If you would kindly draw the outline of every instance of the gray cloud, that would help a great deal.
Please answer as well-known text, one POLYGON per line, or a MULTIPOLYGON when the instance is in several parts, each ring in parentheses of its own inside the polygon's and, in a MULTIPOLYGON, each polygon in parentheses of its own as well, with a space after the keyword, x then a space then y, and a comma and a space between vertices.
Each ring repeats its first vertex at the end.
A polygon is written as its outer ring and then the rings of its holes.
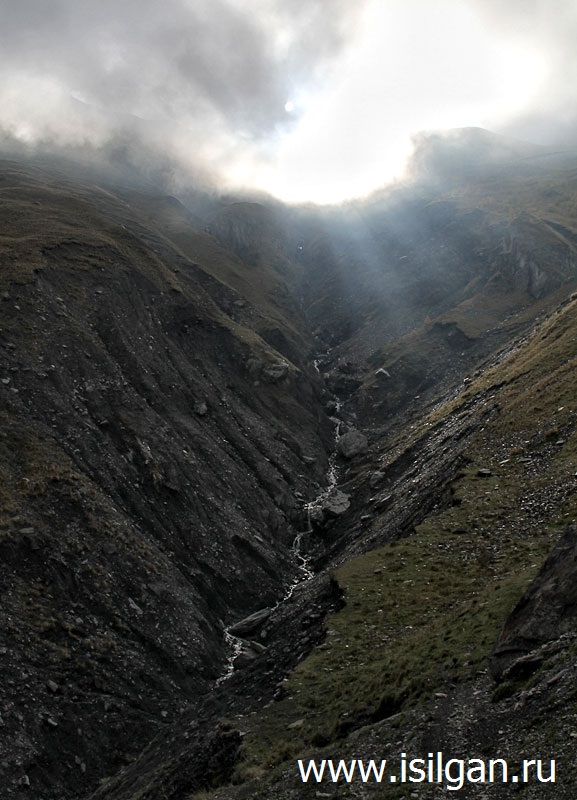
POLYGON ((299 119, 299 98, 309 98, 310 125, 299 128, 293 151, 284 147, 284 176, 306 179, 318 168, 318 182, 331 183, 344 168, 343 186, 364 170, 379 182, 379 164, 398 141, 434 124, 437 108, 452 125, 460 124, 451 104, 463 105, 470 121, 477 103, 484 126, 546 144, 572 144, 577 130, 577 5, 569 0, 467 0, 440 3, 439 29, 423 32, 423 20, 431 20, 430 0, 199 0, 0 0, 0 128, 20 141, 38 145, 104 153, 166 175, 205 180, 220 175, 232 182, 251 181, 251 171, 283 158, 280 145, 299 119), (547 76, 524 107, 508 115, 501 106, 491 118, 491 75, 486 64, 458 63, 476 49, 451 34, 451 15, 456 7, 474 12, 485 41, 487 29, 500 51, 518 43, 533 52, 546 64, 547 76), (365 10, 383 10, 382 50, 378 38, 374 61, 366 61, 368 73, 355 72, 359 58, 365 10), (386 28, 389 20, 405 27, 396 34, 386 28), (286 100, 297 100, 295 113, 286 113, 286 100), (438 52, 428 44, 440 41, 438 52))
POLYGON ((339 0, 101 0, 0 0, 0 125, 19 138, 101 146, 133 127, 138 136, 145 136, 150 149, 163 140, 166 153, 181 157, 187 152, 191 162, 226 164, 241 148, 250 155, 266 149, 268 141, 294 121, 285 111, 285 103, 299 87, 319 85, 350 39, 355 20, 364 4, 339 0))
POLYGON ((472 0, 473 6, 494 31, 512 40, 529 43, 542 59, 546 67, 546 78, 535 94, 529 107, 515 119, 510 121, 505 130, 512 134, 534 139, 540 143, 574 145, 577 131, 577 4, 571 0, 472 0))

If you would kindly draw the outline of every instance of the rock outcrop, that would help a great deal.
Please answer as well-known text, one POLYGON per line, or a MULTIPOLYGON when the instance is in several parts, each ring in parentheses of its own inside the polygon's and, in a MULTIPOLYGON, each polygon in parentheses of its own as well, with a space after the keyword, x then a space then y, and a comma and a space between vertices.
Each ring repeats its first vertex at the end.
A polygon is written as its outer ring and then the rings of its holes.
POLYGON ((368 440, 366 436, 358 430, 352 429, 339 438, 337 444, 337 452, 346 459, 351 459, 366 452, 368 447, 368 440))
POLYGON ((554 641, 567 634, 577 634, 577 525, 570 524, 546 560, 537 576, 504 624, 491 659, 491 673, 498 680, 517 663, 517 673, 527 672, 530 663, 536 669, 546 657, 546 650, 538 657, 532 653, 539 650, 541 646, 554 641))

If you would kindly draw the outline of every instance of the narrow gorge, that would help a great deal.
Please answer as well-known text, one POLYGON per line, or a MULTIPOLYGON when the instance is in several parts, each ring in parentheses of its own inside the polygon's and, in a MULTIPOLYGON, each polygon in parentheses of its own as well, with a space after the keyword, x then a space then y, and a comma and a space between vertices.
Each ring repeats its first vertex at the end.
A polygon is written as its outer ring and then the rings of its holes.
MULTIPOLYGON (((303 784, 294 765, 300 757, 376 758, 397 752, 487 753, 514 759, 537 751, 560 761, 555 798, 573 800, 576 775, 570 746, 575 715, 574 524, 577 511, 577 294, 577 162, 573 153, 526 158, 511 146, 500 164, 475 159, 455 175, 424 176, 340 207, 286 206, 269 198, 221 196, 189 190, 172 196, 141 176, 48 157, 4 155, 0 170, 0 771, 6 800, 292 800, 311 797, 410 797, 402 786, 331 787, 303 784)), ((515 786, 494 784, 487 798, 517 797, 515 786)), ((526 785, 523 798, 542 800, 539 785, 526 785)), ((438 797, 436 786, 422 785, 418 797, 438 797)))

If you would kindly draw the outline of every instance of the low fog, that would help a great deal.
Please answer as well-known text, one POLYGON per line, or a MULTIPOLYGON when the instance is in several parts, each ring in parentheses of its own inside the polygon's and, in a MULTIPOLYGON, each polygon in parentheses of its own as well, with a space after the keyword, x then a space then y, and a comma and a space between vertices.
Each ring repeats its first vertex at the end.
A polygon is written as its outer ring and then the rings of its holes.
POLYGON ((548 146, 572 146, 576 129, 577 57, 577 5, 563 0, 513 0, 505 4, 491 0, 442 0, 434 4, 421 0, 360 0, 195 0, 97 0, 0 0, 0 126, 5 146, 91 155, 130 164, 177 185, 193 184, 265 190, 285 199, 336 201, 365 193, 403 175, 416 135, 436 129, 479 126, 548 146))

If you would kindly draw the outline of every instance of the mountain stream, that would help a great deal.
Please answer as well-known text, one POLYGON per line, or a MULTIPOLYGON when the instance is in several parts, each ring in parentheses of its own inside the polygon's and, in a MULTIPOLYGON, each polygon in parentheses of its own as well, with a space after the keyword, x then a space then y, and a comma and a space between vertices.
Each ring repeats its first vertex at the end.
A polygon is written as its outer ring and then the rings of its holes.
MULTIPOLYGON (((282 597, 271 609, 271 614, 284 603, 289 601, 298 586, 312 579, 315 574, 310 565, 310 560, 302 546, 304 537, 312 533, 312 515, 315 509, 321 509, 336 487, 338 480, 337 452, 336 445, 340 437, 343 421, 337 416, 344 405, 340 399, 335 398, 335 413, 330 418, 334 425, 334 448, 329 458, 326 476, 326 486, 315 498, 304 505, 307 521, 306 529, 297 533, 293 542, 292 551, 297 568, 297 573, 282 597)), ((216 681, 217 687, 232 676, 235 670, 235 661, 247 645, 246 640, 231 633, 233 625, 223 631, 225 642, 229 649, 229 654, 222 674, 216 681)), ((320 365, 325 360, 326 356, 314 359, 313 364, 316 371, 320 373, 320 365)))

